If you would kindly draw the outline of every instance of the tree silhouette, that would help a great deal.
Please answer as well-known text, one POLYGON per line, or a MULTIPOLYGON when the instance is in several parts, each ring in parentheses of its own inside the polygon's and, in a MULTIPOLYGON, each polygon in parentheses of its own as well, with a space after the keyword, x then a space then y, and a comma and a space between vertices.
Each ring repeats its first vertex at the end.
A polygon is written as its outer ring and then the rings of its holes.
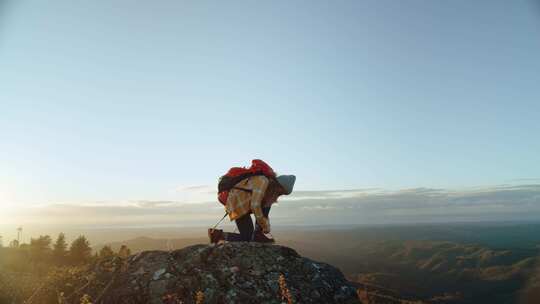
POLYGON ((29 255, 28 254, 30 264, 33 272, 39 275, 43 274, 47 272, 50 266, 51 256, 51 240, 50 236, 46 235, 42 235, 37 238, 30 238, 30 244, 24 247, 21 245, 18 250, 21 251, 27 251, 29 255))
POLYGON ((60 233, 57 238, 56 241, 53 246, 53 250, 52 254, 54 262, 58 265, 60 265, 65 264, 67 255, 68 254, 67 249, 68 246, 65 237, 64 233, 60 233))
POLYGON ((131 255, 131 251, 126 245, 122 245, 120 249, 119 248, 118 256, 124 258, 126 258, 130 256, 131 255))
POLYGON ((37 238, 32 238, 30 242, 29 251, 31 260, 35 263, 42 262, 46 262, 50 259, 51 248, 50 246, 52 241, 49 235, 41 236, 37 238))
POLYGON ((89 241, 87 240, 85 236, 81 235, 72 242, 70 247, 69 254, 71 262, 75 264, 82 264, 87 262, 90 260, 92 251, 90 245, 89 241))
POLYGON ((114 252, 111 248, 110 246, 106 245, 100 250, 99 255, 100 258, 104 258, 114 256, 114 252))

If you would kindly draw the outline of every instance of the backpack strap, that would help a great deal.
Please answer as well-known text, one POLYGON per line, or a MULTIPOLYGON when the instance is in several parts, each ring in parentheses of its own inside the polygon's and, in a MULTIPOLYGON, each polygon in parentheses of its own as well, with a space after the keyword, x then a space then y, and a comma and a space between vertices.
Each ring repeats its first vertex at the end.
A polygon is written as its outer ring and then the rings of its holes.
MULTIPOLYGON (((276 177, 272 176, 270 176, 270 177, 263 174, 255 174, 257 175, 261 175, 267 177, 271 183, 274 182, 279 185, 279 182, 278 182, 276 177)), ((250 193, 254 192, 252 190, 239 187, 233 187, 230 189, 235 189, 250 193)), ((250 180, 248 179, 251 178, 251 176, 248 177, 244 179, 246 180, 250 180)))
MULTIPOLYGON (((246 189, 241 187, 237 187, 235 186, 231 188, 234 189, 235 189, 243 191, 249 193, 250 193, 254 192, 250 189, 246 189)), ((240 181, 243 182, 245 181, 246 185, 249 181, 249 179, 254 175, 249 175, 248 177, 243 179, 243 180, 240 181)))
POLYGON ((239 187, 234 187, 231 189, 235 189, 250 193, 254 192, 252 190, 239 187))

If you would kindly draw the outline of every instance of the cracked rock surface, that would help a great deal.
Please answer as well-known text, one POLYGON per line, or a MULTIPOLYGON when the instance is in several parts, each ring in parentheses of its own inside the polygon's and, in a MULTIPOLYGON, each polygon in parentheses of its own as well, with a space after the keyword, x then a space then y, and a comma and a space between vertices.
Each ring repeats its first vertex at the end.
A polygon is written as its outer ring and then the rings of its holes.
MULTIPOLYGON (((101 261, 76 275, 80 278, 87 278, 88 287, 78 292, 90 295, 94 302, 107 303, 196 303, 197 296, 204 303, 289 303, 358 303, 355 287, 348 282, 340 271, 331 265, 314 261, 300 256, 292 249, 284 246, 254 243, 239 243, 212 245, 197 245, 170 252, 160 251, 147 251, 134 255, 120 262, 113 259, 101 261)), ((79 279, 79 285, 85 280, 79 279)), ((77 285, 77 281, 70 284, 77 285)))

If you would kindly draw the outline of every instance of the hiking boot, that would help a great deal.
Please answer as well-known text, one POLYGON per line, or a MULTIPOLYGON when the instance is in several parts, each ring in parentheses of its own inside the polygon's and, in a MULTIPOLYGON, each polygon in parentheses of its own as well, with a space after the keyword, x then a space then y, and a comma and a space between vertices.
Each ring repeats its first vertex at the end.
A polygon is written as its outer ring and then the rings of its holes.
POLYGON ((210 243, 216 243, 216 244, 221 241, 224 240, 224 235, 223 230, 209 228, 208 230, 208 234, 210 241, 210 243))
POLYGON ((253 240, 254 242, 267 243, 273 243, 276 241, 272 238, 268 238, 262 231, 258 230, 259 231, 255 231, 253 240))

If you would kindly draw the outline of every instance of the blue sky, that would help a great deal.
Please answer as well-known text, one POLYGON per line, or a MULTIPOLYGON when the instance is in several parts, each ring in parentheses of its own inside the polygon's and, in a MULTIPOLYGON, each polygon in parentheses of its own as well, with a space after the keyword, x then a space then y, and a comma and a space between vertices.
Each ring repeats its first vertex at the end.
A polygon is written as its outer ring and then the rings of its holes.
POLYGON ((197 185, 214 186, 218 177, 232 165, 247 165, 252 158, 264 158, 279 172, 297 174, 297 190, 363 189, 373 187, 392 189, 423 187, 457 188, 508 183, 521 178, 537 178, 540 170, 540 56, 540 6, 530 1, 374 1, 274 1, 270 2, 148 1, 4 1, 0 8, 0 203, 15 205, 130 200, 191 200, 182 190, 197 185))

